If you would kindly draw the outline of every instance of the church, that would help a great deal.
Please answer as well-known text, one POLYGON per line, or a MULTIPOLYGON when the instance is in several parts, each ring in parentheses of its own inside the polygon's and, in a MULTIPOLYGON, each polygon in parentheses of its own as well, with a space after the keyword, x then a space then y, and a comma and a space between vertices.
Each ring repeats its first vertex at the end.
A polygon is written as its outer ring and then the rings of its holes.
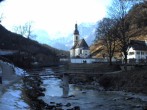
POLYGON ((84 58, 85 59, 90 57, 90 50, 88 45, 84 39, 80 39, 80 34, 79 33, 77 24, 75 24, 74 37, 73 42, 73 46, 70 50, 70 57, 73 58, 78 58, 76 59, 84 58))

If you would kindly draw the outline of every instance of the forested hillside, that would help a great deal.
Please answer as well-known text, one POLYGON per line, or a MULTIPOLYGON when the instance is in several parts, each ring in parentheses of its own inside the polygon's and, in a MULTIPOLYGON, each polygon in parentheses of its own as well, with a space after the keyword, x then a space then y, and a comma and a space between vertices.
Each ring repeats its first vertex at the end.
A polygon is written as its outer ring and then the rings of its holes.
MULTIPOLYGON (((143 3, 139 3, 133 6, 125 16, 122 16, 122 18, 118 20, 121 20, 119 21, 115 21, 117 22, 110 32, 111 31, 113 30, 115 32, 111 32, 116 39, 114 39, 114 41, 118 41, 115 44, 115 46, 114 57, 119 58, 123 57, 122 56, 121 53, 123 48, 120 48, 122 47, 118 44, 122 44, 120 42, 123 38, 119 37, 121 36, 120 31, 122 31, 121 29, 126 29, 121 33, 126 33, 123 35, 127 35, 128 36, 124 38, 125 40, 126 45, 124 45, 124 47, 126 46, 126 48, 128 43, 130 39, 143 40, 147 40, 147 2, 141 2, 143 3), (123 28, 120 26, 119 26, 122 22, 123 21, 125 25, 124 26, 123 28)), ((103 43, 101 39, 97 39, 96 37, 96 41, 92 46, 91 44, 91 52, 93 56, 102 58, 104 54, 108 57, 109 56, 106 51, 106 47, 104 45, 104 41, 103 43)), ((103 30, 101 28, 101 32, 102 31, 108 27, 104 27, 103 30)), ((106 37, 110 39, 106 39, 108 40, 113 40, 109 37, 106 37)), ((95 36, 97 37, 98 36, 100 35, 95 36)), ((113 47, 112 44, 111 46, 113 47)), ((118 12, 117 14, 119 14, 118 12)), ((99 29, 99 26, 98 27, 99 29)), ((110 33, 109 34, 110 36, 110 33)))
POLYGON ((138 4, 133 7, 132 8, 129 12, 126 18, 129 22, 130 20, 130 34, 133 38, 134 40, 134 38, 137 39, 144 40, 146 39, 147 31, 147 2, 142 3, 138 4))
POLYGON ((48 48, 37 42, 23 37, 24 36, 19 35, 15 33, 13 33, 9 31, 1 25, 0 26, 0 49, 5 50, 14 50, 18 52, 16 54, 12 56, 13 55, 2 56, 7 58, 8 59, 18 66, 25 68, 30 68, 34 62, 35 63, 39 64, 39 66, 47 66, 56 65, 58 62, 58 58, 56 52, 53 48, 48 48))

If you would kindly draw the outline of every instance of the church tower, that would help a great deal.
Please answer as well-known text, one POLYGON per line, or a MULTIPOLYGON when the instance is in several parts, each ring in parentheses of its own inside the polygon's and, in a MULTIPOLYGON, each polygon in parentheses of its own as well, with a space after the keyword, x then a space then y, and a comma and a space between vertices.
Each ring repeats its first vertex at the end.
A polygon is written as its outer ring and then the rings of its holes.
MULTIPOLYGON (((77 23, 75 24, 74 37, 73 42, 74 44, 72 48, 70 50, 70 57, 73 58, 89 58, 90 54, 90 50, 88 45, 84 39, 80 39, 79 34, 77 23)), ((78 60, 81 62, 83 62, 83 59, 80 60, 82 61, 78 60)))
POLYGON ((78 29, 77 24, 75 24, 74 37, 74 45, 76 45, 79 41, 79 33, 78 29))

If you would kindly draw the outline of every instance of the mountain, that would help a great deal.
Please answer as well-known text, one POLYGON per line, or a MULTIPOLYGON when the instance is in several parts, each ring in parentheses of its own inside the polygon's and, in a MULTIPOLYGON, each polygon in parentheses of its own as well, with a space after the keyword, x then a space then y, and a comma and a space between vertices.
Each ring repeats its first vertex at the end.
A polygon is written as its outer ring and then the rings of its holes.
MULTIPOLYGON (((70 50, 71 46, 72 48, 73 42, 73 33, 69 33, 68 35, 60 35, 61 37, 52 36, 47 32, 44 30, 38 30, 34 32, 36 33, 35 34, 38 36, 33 40, 35 40, 43 44, 47 44, 55 48, 63 50, 70 50)), ((96 24, 92 23, 82 23, 78 25, 78 29, 80 34, 80 38, 84 38, 88 44, 89 45, 91 45, 95 37, 94 33, 95 35, 96 24)), ((73 27, 73 32, 74 30, 74 25, 73 27)), ((59 36, 58 33, 57 35, 59 36)))
POLYGON ((91 24, 88 23, 86 24, 87 23, 83 23, 79 25, 78 28, 80 33, 80 37, 85 39, 89 46, 90 45, 93 43, 93 42, 95 38, 95 32, 97 23, 96 25, 96 23, 94 24, 95 23, 91 24))

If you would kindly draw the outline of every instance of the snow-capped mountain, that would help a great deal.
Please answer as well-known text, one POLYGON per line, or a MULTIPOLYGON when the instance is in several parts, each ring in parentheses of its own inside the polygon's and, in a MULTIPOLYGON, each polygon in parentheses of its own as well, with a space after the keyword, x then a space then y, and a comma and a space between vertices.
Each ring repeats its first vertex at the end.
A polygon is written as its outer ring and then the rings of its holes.
MULTIPOLYGON (((35 40, 41 43, 49 45, 55 48, 65 50, 69 50, 73 45, 73 38, 74 26, 73 28, 73 32, 72 32, 67 35, 58 35, 58 32, 55 36, 51 36, 47 31, 43 30, 39 30, 35 31, 35 34, 38 36, 33 40, 35 40), (56 37, 56 35, 58 36, 62 36, 60 37, 56 37), (63 36, 65 37, 62 37, 63 36)), ((89 45, 91 45, 95 38, 95 34, 96 24, 92 23, 82 23, 78 25, 78 29, 80 34, 80 38, 84 38, 88 44, 89 45)))

